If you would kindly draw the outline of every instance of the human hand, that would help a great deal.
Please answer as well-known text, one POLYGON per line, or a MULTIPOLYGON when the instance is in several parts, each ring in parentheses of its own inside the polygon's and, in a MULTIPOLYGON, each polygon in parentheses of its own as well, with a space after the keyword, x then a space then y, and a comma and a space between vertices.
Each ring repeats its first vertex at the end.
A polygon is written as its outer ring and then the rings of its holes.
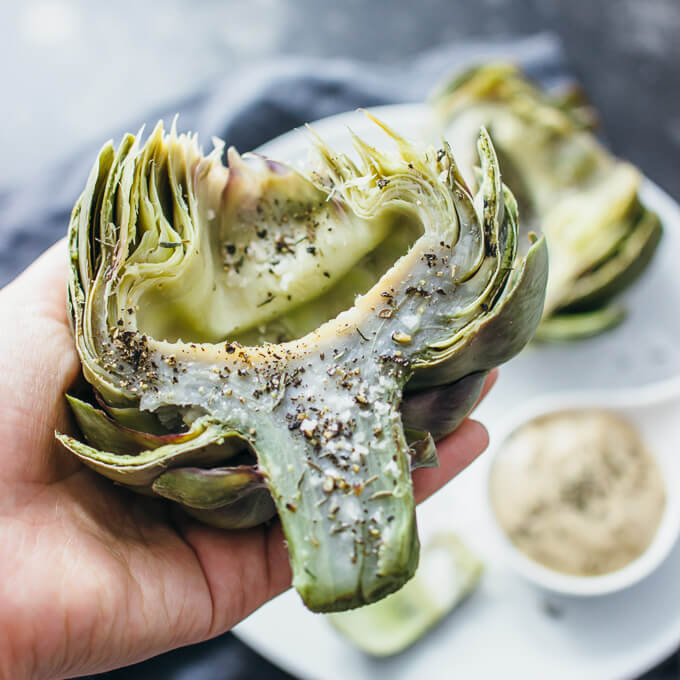
MULTIPOLYGON (((80 367, 66 313, 66 244, 60 241, 0 293, 0 314, 5 326, 0 338, 0 367, 4 388, 0 396, 0 615, 0 675, 4 678, 44 678, 72 676, 126 665, 176 647, 195 643, 222 633, 290 585, 291 576, 282 532, 278 521, 249 530, 227 532, 202 525, 173 510, 168 503, 132 493, 96 475, 58 445, 53 431, 72 432, 74 428, 63 393, 79 378, 80 367)), ((440 468, 416 470, 413 475, 416 498, 419 502, 442 486, 483 451, 489 441, 483 425, 468 419, 451 435, 438 444, 440 468)), ((488 377, 483 395, 495 381, 496 372, 488 377)))

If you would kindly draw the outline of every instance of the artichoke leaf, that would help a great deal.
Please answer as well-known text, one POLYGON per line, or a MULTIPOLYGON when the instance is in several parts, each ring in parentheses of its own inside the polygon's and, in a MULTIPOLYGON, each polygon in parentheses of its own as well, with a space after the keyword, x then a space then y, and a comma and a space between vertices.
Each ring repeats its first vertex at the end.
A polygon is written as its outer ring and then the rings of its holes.
POLYGON ((430 433, 434 441, 438 441, 454 431, 470 413, 479 399, 488 372, 485 371, 471 373, 455 382, 415 392, 407 392, 401 407, 402 422, 407 430, 426 431, 430 433))
POLYGON ((190 506, 182 506, 185 513, 202 522, 223 529, 248 529, 267 522, 276 516, 276 507, 267 489, 258 488, 234 502, 211 509, 203 509, 190 506))
MULTIPOLYGON (((127 454, 136 455, 146 449, 154 450, 164 445, 172 444, 177 445, 192 441, 197 433, 193 430, 175 433, 158 433, 161 429, 156 421, 153 428, 155 432, 130 427, 126 422, 130 417, 129 409, 111 409, 113 417, 106 412, 96 408, 87 402, 67 394, 67 399, 81 431, 90 445, 95 448, 105 449, 117 454, 127 454)), ((154 415, 138 411, 141 424, 146 424, 154 415)), ((234 442, 234 451, 244 448, 244 444, 234 442)), ((223 450, 220 455, 227 455, 227 450, 223 450)))
POLYGON ((238 466, 205 469, 189 467, 172 469, 162 474, 153 481, 152 490, 164 497, 194 508, 210 510, 235 502, 257 489, 267 489, 264 479, 254 466, 242 465, 238 466))
POLYGON ((407 442, 409 446, 409 452, 411 460, 410 466, 412 471, 421 468, 435 468, 439 466, 438 456, 435 442, 430 432, 410 429, 405 427, 404 431, 407 442))
MULTIPOLYGON (((162 410, 155 413, 144 412, 134 407, 118 407, 110 406, 95 392, 95 400, 100 409, 113 421, 134 431, 163 436, 182 428, 182 423, 178 423, 173 413, 164 423, 162 410)), ((75 412, 77 404, 71 403, 71 407, 75 412)), ((72 398, 67 394, 67 400, 72 398)))
POLYGON ((169 467, 182 465, 187 459, 193 463, 208 464, 218 462, 234 454, 230 446, 224 452, 222 444, 229 437, 238 435, 205 417, 197 419, 186 433, 168 436, 167 442, 153 448, 138 450, 133 453, 125 453, 145 440, 136 433, 122 432, 102 425, 102 421, 88 420, 84 410, 78 405, 75 412, 95 440, 109 441, 113 450, 101 449, 82 442, 75 438, 62 433, 57 433, 57 439, 70 451, 89 467, 114 481, 134 487, 149 486, 157 476, 169 467))
POLYGON ((276 508, 263 477, 255 466, 239 465, 239 466, 203 469, 204 468, 175 468, 162 474, 153 481, 152 488, 156 494, 180 504, 187 513, 200 520, 221 528, 232 529, 240 529, 253 527, 272 519, 276 514, 276 508))

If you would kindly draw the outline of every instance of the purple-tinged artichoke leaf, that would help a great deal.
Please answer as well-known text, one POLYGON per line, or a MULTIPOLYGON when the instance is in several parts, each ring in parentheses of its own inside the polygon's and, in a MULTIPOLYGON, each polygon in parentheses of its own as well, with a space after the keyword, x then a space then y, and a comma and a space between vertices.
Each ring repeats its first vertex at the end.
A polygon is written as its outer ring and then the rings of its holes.
MULTIPOLYGON (((86 465, 103 475, 119 483, 131 486, 149 486, 159 474, 168 468, 180 466, 188 462, 197 465, 208 465, 223 461, 234 453, 228 446, 226 450, 222 447, 228 439, 237 435, 205 418, 196 419, 188 431, 177 438, 181 440, 163 444, 154 448, 139 450, 135 453, 119 453, 109 448, 98 448, 82 442, 66 434, 56 433, 57 439, 86 465)), ((115 446, 122 448, 129 447, 132 443, 128 435, 103 425, 103 420, 95 416, 86 425, 98 440, 105 441, 109 434, 115 446)), ((81 416, 86 412, 79 406, 81 416)))
POLYGON ((430 433, 434 441, 438 441, 454 431, 471 412, 479 398, 487 373, 483 371, 470 374, 451 384, 429 388, 416 392, 406 392, 401 407, 402 421, 406 430, 426 431, 430 433))
MULTIPOLYGON (((132 409, 111 409, 106 411, 98 409, 87 402, 68 394, 67 399, 75 416, 78 425, 88 443, 93 447, 119 454, 130 454, 135 455, 146 449, 152 450, 167 444, 178 444, 193 438, 188 432, 159 434, 152 434, 148 428, 144 430, 134 429, 127 424, 118 421, 108 414, 112 412, 119 414, 123 413, 123 417, 129 413, 130 417, 129 422, 133 419, 132 409)), ((136 422, 143 425, 152 414, 137 412, 136 422)), ((159 430, 157 421, 154 429, 159 430)))

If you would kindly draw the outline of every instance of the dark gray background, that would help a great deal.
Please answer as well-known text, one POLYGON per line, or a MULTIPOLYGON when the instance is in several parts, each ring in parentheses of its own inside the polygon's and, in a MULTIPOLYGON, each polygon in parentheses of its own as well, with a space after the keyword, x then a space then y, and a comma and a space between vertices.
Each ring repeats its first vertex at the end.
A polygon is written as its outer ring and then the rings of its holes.
MULTIPOLYGON (((635 162, 644 172, 680 200, 680 0, 483 0, 461 2, 442 0, 398 1, 244 0, 237 2, 170 0, 161 3, 121 0, 111 3, 83 0, 25 0, 21 2, 0 2, 0 80, 3 108, 0 130, 0 192, 7 194, 70 153, 106 138, 126 124, 142 120, 147 112, 168 110, 185 95, 200 91, 226 73, 237 72, 247 62, 279 54, 349 57, 388 64, 440 44, 479 38, 494 40, 549 30, 560 35, 571 67, 599 111, 608 143, 616 153, 635 162)), ((111 678, 271 679, 289 677, 267 664, 229 635, 200 646, 178 651, 128 670, 107 674, 111 678)), ((680 677, 680 664, 675 656, 649 677, 658 680, 680 677)))

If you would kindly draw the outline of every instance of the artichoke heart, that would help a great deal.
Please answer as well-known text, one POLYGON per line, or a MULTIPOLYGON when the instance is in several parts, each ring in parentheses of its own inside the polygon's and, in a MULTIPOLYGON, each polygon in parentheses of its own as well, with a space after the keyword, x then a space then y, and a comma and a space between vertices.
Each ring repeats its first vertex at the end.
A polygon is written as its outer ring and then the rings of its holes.
POLYGON ((543 339, 570 339, 594 335, 617 324, 623 317, 623 310, 611 300, 635 280, 651 260, 661 236, 661 226, 657 215, 642 204, 638 195, 642 176, 635 167, 610 155, 590 131, 595 116, 575 90, 565 92, 563 96, 550 96, 533 85, 515 66, 504 63, 489 63, 466 70, 442 86, 431 98, 440 126, 437 134, 442 134, 454 145, 463 175, 469 177, 474 165, 474 141, 480 125, 488 128, 497 152, 504 181, 511 187, 518 202, 522 229, 545 233, 550 253, 550 270, 543 320, 535 337, 543 339))
POLYGON ((228 529, 256 526, 278 514, 286 536, 296 589, 312 611, 338 611, 372 602, 400 588, 413 574, 419 558, 410 468, 436 464, 435 440, 454 430, 472 408, 488 370, 514 356, 530 339, 540 319, 547 275, 547 252, 542 239, 518 247, 516 203, 501 181, 496 156, 485 130, 478 136, 482 179, 477 195, 471 195, 448 148, 420 151, 377 120, 397 150, 385 154, 354 138, 359 163, 315 140, 318 162, 307 174, 260 156, 228 150, 228 167, 221 165, 222 145, 204 157, 194 136, 164 131, 160 123, 145 142, 140 134, 126 136, 118 148, 104 146, 73 212, 69 232, 70 272, 68 299, 77 348, 91 393, 69 397, 84 440, 58 433, 59 440, 93 470, 137 491, 170 499, 199 520, 228 529))

